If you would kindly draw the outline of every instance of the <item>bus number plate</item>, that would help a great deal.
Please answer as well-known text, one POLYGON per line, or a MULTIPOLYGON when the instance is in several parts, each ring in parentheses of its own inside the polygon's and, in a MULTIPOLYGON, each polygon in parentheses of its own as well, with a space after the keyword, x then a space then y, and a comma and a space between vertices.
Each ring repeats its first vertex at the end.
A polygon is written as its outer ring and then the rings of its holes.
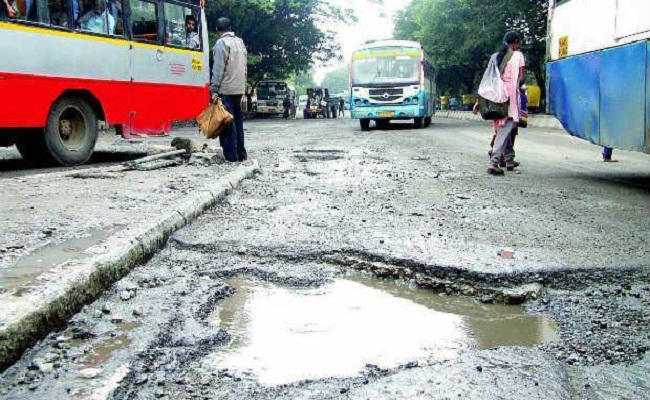
POLYGON ((393 117, 394 115, 394 111, 380 111, 382 112, 378 112, 378 116, 383 117, 393 117))

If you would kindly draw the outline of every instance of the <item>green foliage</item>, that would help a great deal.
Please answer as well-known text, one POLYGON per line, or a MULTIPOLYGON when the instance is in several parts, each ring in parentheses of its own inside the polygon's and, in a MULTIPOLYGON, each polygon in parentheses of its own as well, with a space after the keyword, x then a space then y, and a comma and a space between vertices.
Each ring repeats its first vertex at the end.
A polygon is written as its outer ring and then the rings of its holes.
POLYGON ((546 18, 549 0, 413 0, 407 8, 397 13, 395 20, 395 38, 419 40, 431 54, 437 67, 437 80, 440 93, 458 94, 475 92, 490 55, 497 50, 502 43, 503 36, 509 30, 515 30, 521 33, 524 38, 522 49, 526 57, 527 64, 526 68, 533 73, 539 84, 543 87, 544 81, 543 67, 545 50, 546 18))
POLYGON ((327 74, 324 78, 321 86, 329 89, 329 94, 337 94, 342 92, 349 91, 349 72, 348 67, 341 67, 327 74))
POLYGON ((299 73, 293 77, 292 76, 289 80, 295 88, 297 95, 302 95, 307 93, 307 88, 311 88, 315 86, 314 77, 314 70, 304 71, 299 73))
POLYGON ((322 0, 220 0, 208 2, 206 8, 211 46, 218 39, 214 32, 218 18, 224 16, 230 18, 236 34, 242 38, 246 44, 249 56, 248 63, 248 72, 249 82, 254 86, 262 79, 284 79, 310 68, 314 61, 324 63, 340 60, 340 47, 336 40, 336 33, 318 28, 328 22, 349 22, 355 20, 351 10, 341 8, 322 0))

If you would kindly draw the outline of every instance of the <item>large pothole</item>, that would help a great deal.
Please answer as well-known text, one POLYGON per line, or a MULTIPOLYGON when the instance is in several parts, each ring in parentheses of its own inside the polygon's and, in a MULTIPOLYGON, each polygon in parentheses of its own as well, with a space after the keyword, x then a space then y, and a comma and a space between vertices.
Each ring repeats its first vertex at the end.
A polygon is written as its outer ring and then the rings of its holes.
POLYGON ((545 317, 528 314, 519 306, 481 304, 468 297, 441 296, 428 290, 414 289, 396 282, 354 275, 316 288, 286 288, 259 281, 240 278, 227 280, 228 284, 236 288, 236 293, 219 305, 210 322, 219 325, 232 335, 232 342, 209 357, 204 367, 221 371, 227 370, 242 375, 249 375, 265 385, 276 385, 321 378, 354 376, 369 364, 384 368, 392 368, 411 363, 454 358, 464 349, 484 349, 502 346, 531 346, 556 340, 556 325, 545 317))

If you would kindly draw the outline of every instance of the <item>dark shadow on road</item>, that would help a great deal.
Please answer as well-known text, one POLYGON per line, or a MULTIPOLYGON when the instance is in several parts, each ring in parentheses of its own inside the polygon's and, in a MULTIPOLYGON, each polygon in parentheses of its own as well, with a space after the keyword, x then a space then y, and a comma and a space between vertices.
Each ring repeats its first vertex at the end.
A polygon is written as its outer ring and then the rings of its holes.
POLYGON ((650 171, 646 173, 627 174, 625 173, 610 173, 594 171, 577 171, 571 175, 571 178, 577 178, 596 184, 609 186, 619 188, 633 189, 645 194, 650 195, 650 171))
POLYGON ((119 152, 111 151, 95 151, 88 163, 84 165, 75 167, 62 167, 40 166, 28 163, 18 157, 14 158, 0 159, 0 178, 10 178, 29 175, 39 173, 48 173, 82 169, 100 166, 101 164, 108 165, 133 160, 147 155, 146 151, 123 151, 119 152))

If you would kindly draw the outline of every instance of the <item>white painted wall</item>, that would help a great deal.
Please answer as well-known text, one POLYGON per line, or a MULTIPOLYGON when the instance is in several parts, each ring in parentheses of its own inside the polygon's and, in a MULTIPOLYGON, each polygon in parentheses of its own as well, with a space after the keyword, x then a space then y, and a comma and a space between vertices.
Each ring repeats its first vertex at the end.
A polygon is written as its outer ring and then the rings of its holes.
POLYGON ((650 0, 570 0, 555 6, 556 0, 551 0, 549 39, 550 60, 559 59, 559 39, 564 36, 568 36, 568 55, 574 55, 633 42, 645 38, 650 38, 650 0))

